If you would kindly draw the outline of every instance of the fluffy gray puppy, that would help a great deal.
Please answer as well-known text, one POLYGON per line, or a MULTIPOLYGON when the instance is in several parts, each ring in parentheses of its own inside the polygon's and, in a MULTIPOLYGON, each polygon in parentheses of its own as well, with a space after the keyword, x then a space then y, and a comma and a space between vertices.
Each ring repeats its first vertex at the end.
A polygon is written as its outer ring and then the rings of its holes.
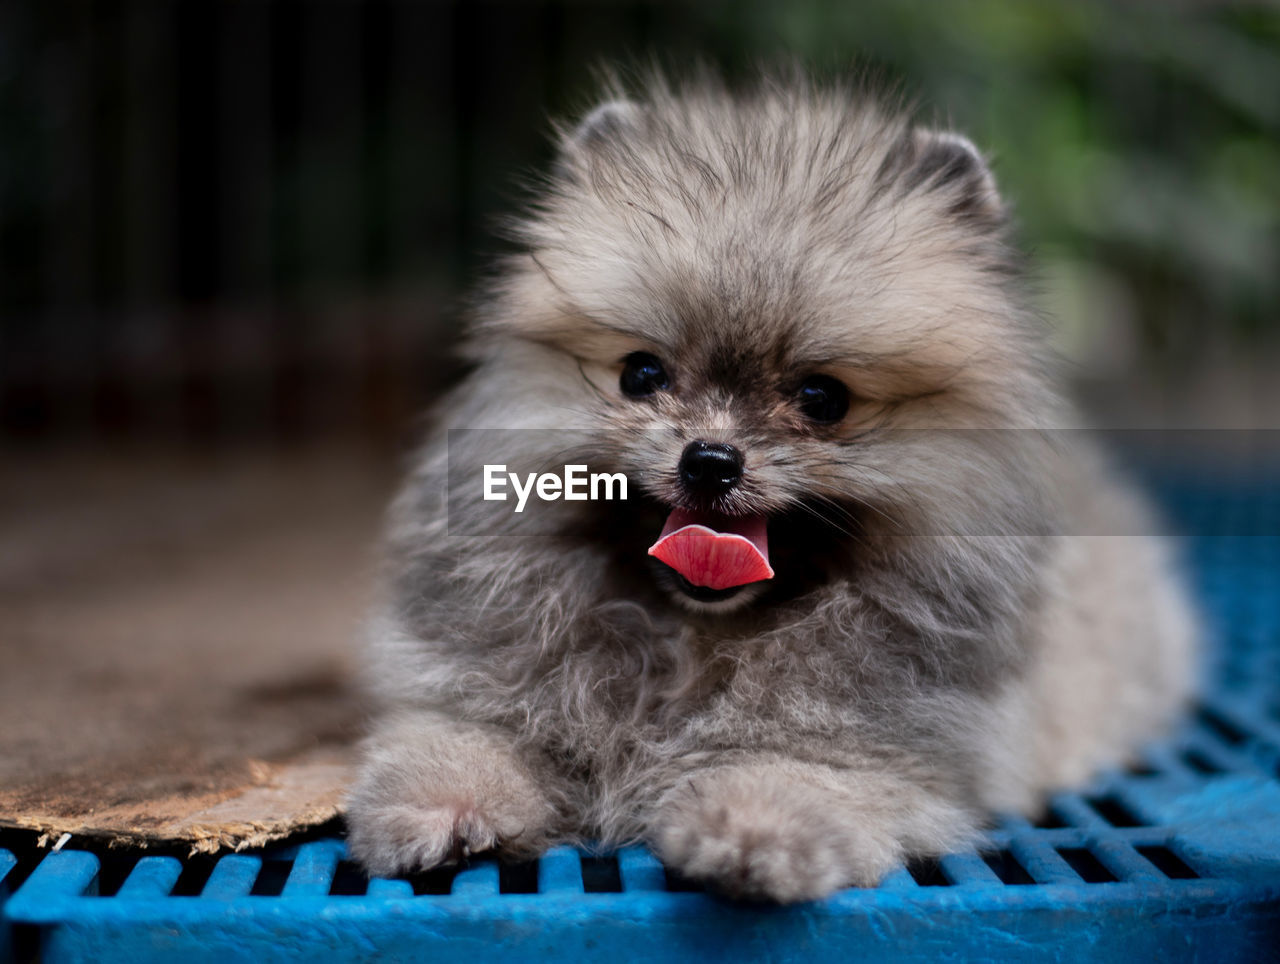
POLYGON ((385 599, 372 623, 369 681, 378 708, 349 803, 350 852, 376 875, 423 869, 485 849, 526 856, 562 840, 647 841, 670 867, 732 895, 788 902, 819 897, 845 885, 872 885, 903 860, 964 845, 993 810, 1034 811, 1047 791, 1123 760, 1167 724, 1189 693, 1194 627, 1139 498, 1111 477, 1085 441, 1053 430, 1073 421, 1057 394, 1039 321, 1026 305, 1001 199, 980 153, 961 135, 919 128, 860 89, 770 78, 736 94, 707 79, 673 87, 657 77, 626 98, 618 93, 561 136, 559 163, 538 203, 515 228, 521 245, 483 295, 468 342, 475 369, 448 399, 390 516, 385 599), (480 462, 545 469, 573 460, 628 475, 628 501, 562 501, 526 514, 481 498, 480 462))

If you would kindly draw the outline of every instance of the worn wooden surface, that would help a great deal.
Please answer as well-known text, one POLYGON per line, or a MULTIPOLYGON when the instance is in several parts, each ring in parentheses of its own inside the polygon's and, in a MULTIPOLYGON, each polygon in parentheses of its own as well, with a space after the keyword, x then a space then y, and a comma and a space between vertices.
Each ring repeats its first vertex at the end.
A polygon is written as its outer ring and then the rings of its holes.
POLYGON ((351 683, 354 643, 368 598, 379 518, 392 481, 386 462, 359 449, 331 449, 286 455, 264 452, 200 458, 117 453, 109 455, 5 453, 0 470, 0 823, 132 842, 187 841, 201 849, 261 842, 332 818, 338 812, 350 744, 360 728, 361 711, 351 683))

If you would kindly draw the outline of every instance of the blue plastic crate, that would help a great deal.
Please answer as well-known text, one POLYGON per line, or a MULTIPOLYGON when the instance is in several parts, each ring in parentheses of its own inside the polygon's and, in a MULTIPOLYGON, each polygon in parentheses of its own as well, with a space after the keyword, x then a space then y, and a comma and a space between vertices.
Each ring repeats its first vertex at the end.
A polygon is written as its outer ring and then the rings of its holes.
POLYGON ((731 904, 670 877, 649 853, 639 848, 599 856, 561 848, 526 866, 475 860, 461 872, 439 871, 406 879, 368 880, 346 861, 344 842, 337 836, 246 854, 184 859, 128 851, 98 855, 72 847, 57 854, 0 852, 0 950, 20 960, 116 962, 427 959, 437 962, 534 959, 667 961, 735 957, 788 961, 860 958, 889 961, 984 960, 1280 960, 1280 486, 1255 480, 1235 486, 1164 477, 1157 486, 1173 516, 1186 524, 1191 572, 1210 630, 1213 693, 1170 739, 1147 749, 1139 766, 1101 774, 1085 791, 1056 795, 1047 816, 1036 823, 1007 818, 979 848, 897 870, 877 889, 849 889, 822 902, 785 908, 731 904))

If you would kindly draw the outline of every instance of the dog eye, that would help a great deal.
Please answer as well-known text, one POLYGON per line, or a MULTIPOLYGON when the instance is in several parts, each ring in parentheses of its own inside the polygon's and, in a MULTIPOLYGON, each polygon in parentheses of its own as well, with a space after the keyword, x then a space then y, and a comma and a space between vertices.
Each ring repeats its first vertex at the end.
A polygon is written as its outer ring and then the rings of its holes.
POLYGON ((669 387, 670 379, 660 360, 651 354, 643 352, 635 352, 626 356, 620 380, 620 386, 623 393, 632 398, 646 397, 669 387))
POLYGON ((797 396, 800 407, 806 416, 816 422, 829 423, 839 421, 848 411, 850 399, 847 387, 838 380, 829 375, 811 375, 803 381, 798 391, 797 396))

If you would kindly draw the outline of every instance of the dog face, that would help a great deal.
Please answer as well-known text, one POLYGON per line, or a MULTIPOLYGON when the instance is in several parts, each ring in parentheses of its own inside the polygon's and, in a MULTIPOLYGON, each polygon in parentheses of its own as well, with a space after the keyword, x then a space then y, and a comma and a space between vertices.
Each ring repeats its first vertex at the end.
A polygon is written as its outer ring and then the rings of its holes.
POLYGON ((974 486, 999 485, 977 454, 973 430, 1036 425, 1052 405, 1041 370, 1039 338, 1019 303, 1001 206, 989 172, 972 145, 958 136, 916 129, 852 91, 763 90, 739 99, 715 87, 602 105, 565 136, 557 176, 533 216, 516 227, 526 253, 514 258, 479 338, 533 341, 571 359, 583 387, 572 408, 587 419, 600 454, 638 483, 646 498, 670 514, 655 539, 694 529, 671 544, 656 573, 679 601, 700 609, 735 609, 768 592, 773 578, 732 585, 737 568, 760 575, 750 554, 790 560, 790 572, 825 579, 878 534, 983 509, 971 498, 974 486), (824 557, 816 576, 794 559, 824 557))

